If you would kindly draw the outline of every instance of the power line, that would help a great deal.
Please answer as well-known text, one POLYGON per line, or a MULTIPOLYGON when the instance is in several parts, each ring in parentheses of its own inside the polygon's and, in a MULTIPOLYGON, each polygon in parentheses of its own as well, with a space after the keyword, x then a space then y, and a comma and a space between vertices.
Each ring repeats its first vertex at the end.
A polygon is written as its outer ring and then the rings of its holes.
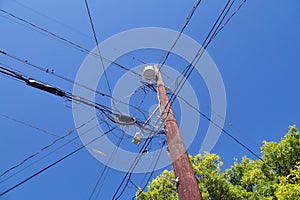
POLYGON ((197 53, 195 57, 191 63, 185 68, 186 72, 185 73, 186 77, 185 78, 183 77, 181 81, 183 81, 183 84, 180 86, 178 91, 177 94, 179 93, 186 81, 191 74, 194 69, 194 65, 196 65, 199 61, 204 52, 204 51, 215 38, 220 32, 220 31, 224 29, 224 28, 237 13, 242 7, 246 2, 248 0, 243 0, 238 7, 225 22, 221 27, 221 25, 235 1, 235 0, 232 1, 230 5, 229 6, 230 1, 231 0, 229 0, 221 13, 218 18, 216 22, 208 35, 204 41, 201 47, 197 53), (211 36, 212 31, 219 20, 220 20, 220 22, 212 35, 211 36), (210 39, 208 41, 208 37, 211 35, 210 39), (225 15, 222 17, 222 16, 224 12, 225 12, 225 15), (224 10, 226 10, 226 7, 228 7, 227 11, 224 10), (188 70, 191 68, 191 69, 189 72, 188 70), (195 60, 195 64, 193 64, 194 62, 195 60))
MULTIPOLYGON (((51 93, 55 94, 59 94, 59 96, 62 96, 68 98, 66 99, 74 100, 75 98, 72 96, 66 95, 66 92, 63 91, 59 89, 49 85, 44 84, 40 82, 38 82, 32 81, 34 79, 30 79, 31 81, 31 82, 21 74, 15 72, 10 70, 3 67, 1 68, 5 70, 7 70, 10 74, 9 75, 13 76, 19 79, 24 81, 29 84, 36 83, 39 85, 30 85, 39 89, 40 89, 44 90, 48 92, 49 89, 51 89, 51 93)), ((77 98, 76 97, 76 101, 81 102, 90 106, 92 106, 96 108, 100 106, 97 105, 99 104, 91 104, 91 102, 86 102, 84 98, 83 100, 77 98)), ((101 110, 104 108, 97 108, 104 113, 108 110, 101 110)), ((102 106, 100 103, 99 105, 102 106)), ((26 161, 25 159, 24 163, 26 161)), ((111 114, 113 114, 112 112, 111 114)))
POLYGON ((20 6, 38 15, 54 22, 60 25, 65 28, 69 29, 73 33, 75 32, 82 36, 87 37, 85 38, 89 38, 90 37, 86 35, 86 34, 75 28, 54 18, 47 15, 46 14, 39 11, 29 6, 24 3, 22 3, 16 0, 13 0, 13 2, 14 2, 20 6))
MULTIPOLYGON (((98 187, 101 180, 103 177, 103 183, 104 181, 105 180, 109 170, 112 163, 115 155, 124 137, 125 133, 126 132, 122 131, 122 135, 119 139, 114 149, 113 150, 110 158, 106 164, 99 177, 89 197, 89 200, 91 200, 98 187)), ((94 199, 97 199, 98 195, 100 192, 102 188, 102 185, 101 185, 96 195, 96 198, 94 199)))
POLYGON ((178 98, 182 100, 190 107, 196 111, 202 116, 210 122, 216 127, 219 129, 225 134, 236 142, 250 153, 256 157, 257 158, 261 160, 262 160, 262 158, 247 146, 240 141, 234 136, 223 128, 218 124, 212 120, 209 116, 202 112, 197 108, 191 104, 185 99, 182 97, 178 95, 176 95, 177 97, 178 98))
MULTIPOLYGON (((162 127, 163 123, 162 123, 156 128, 151 130, 148 137, 145 140, 139 152, 135 158, 129 169, 126 173, 118 187, 115 192, 112 198, 113 199, 118 200, 125 190, 127 185, 128 185, 130 178, 135 168, 143 155, 144 150, 148 148, 148 147, 151 143, 153 138, 154 138, 156 131, 160 129, 162 127), (125 181, 126 181, 126 183, 122 190, 121 188, 125 181), (121 191, 120 194, 118 195, 120 189, 121 191), (125 180, 127 179, 127 181, 125 180)), ((156 109, 147 120, 144 125, 145 126, 150 120, 154 115, 153 113, 154 113, 158 110, 156 109)), ((159 120, 158 119, 155 123, 154 127, 157 125, 159 120)), ((162 118, 162 116, 159 117, 162 118)))
POLYGON ((156 167, 160 158, 163 148, 164 144, 163 144, 158 154, 157 158, 155 162, 152 170, 149 177, 148 178, 144 186, 140 192, 136 195, 132 197, 132 200, 140 195, 145 189, 154 173, 156 167))
MULTIPOLYGON (((0 113, 0 117, 3 117, 10 120, 21 124, 37 130, 39 131, 50 135, 56 137, 56 138, 54 141, 42 148, 40 150, 33 154, 29 156, 22 161, 18 164, 10 168, 1 174, 0 175, 1 178, 3 176, 12 170, 22 165, 27 161, 35 157, 39 154, 41 153, 52 146, 59 141, 63 139, 69 142, 65 144, 73 143, 77 145, 81 146, 83 145, 73 141, 79 137, 79 135, 71 140, 67 139, 66 137, 70 135, 76 131, 76 130, 80 129, 85 126, 90 122, 94 120, 96 118, 94 117, 93 117, 89 120, 81 125, 68 132, 68 133, 63 136, 59 136, 55 134, 43 129, 28 123, 12 117, 5 115, 0 113)), ((105 122, 108 123, 105 121, 109 119, 107 118, 98 125, 105 122)))
MULTIPOLYGON (((41 148, 41 149, 27 157, 17 164, 11 167, 2 173, 0 174, 0 178, 11 171, 19 167, 31 159, 32 159, 40 154, 51 147, 55 144, 61 140, 62 140, 74 133, 77 130, 85 126, 95 118, 93 118, 91 119, 85 123, 68 132, 68 133, 64 135, 59 137, 47 145, 41 148)), ((39 128, 38 130, 40 130, 39 128)), ((82 146, 81 144, 80 146, 82 146)))
MULTIPOLYGON (((143 155, 143 151, 148 148, 148 147, 151 143, 153 138, 154 138, 156 131, 157 130, 158 130, 162 127, 163 123, 160 124, 158 128, 157 127, 155 131, 154 128, 150 133, 149 135, 145 140, 139 152, 135 158, 129 169, 126 173, 118 187, 115 192, 112 198, 112 199, 116 200, 120 198, 120 197, 124 192, 128 184, 132 174, 135 168, 139 162, 140 160, 143 155), (126 181, 126 183, 122 190, 121 188, 125 181, 126 181), (120 194, 118 195, 120 189, 121 191, 120 194), (127 179, 127 181, 125 180, 127 179)), ((158 122, 158 119, 155 124, 155 126, 158 122)), ((162 116, 159 117, 162 118, 162 116)))
POLYGON ((168 58, 170 54, 176 45, 182 34, 192 18, 196 10, 197 9, 201 2, 201 0, 197 0, 196 4, 194 5, 187 18, 186 21, 182 27, 176 39, 173 44, 169 50, 166 54, 163 61, 162 60, 161 65, 159 69, 161 70, 161 69, 164 65, 168 58))
MULTIPOLYGON (((92 101, 79 96, 75 95, 53 86, 36 80, 31 78, 26 78, 23 74, 19 73, 16 72, 10 69, 3 67, 0 66, 0 73, 7 75, 24 82, 28 85, 30 86, 44 91, 67 99, 68 100, 77 102, 81 103, 90 107, 92 107, 104 113, 112 122, 116 123, 116 121, 109 115, 119 116, 119 114, 114 113, 110 108, 104 105, 98 103, 92 102, 92 101)), ((135 122, 140 123, 139 121, 135 121, 135 122)))
MULTIPOLYGON (((56 18, 51 17, 29 6, 19 2, 20 1, 14 0, 13 0, 15 3, 32 12, 38 15, 54 22, 65 28, 69 29, 73 33, 77 33, 77 34, 85 37, 91 39, 88 35, 73 27, 56 19, 56 18)), ((136 57, 131 55, 124 55, 131 58, 134 60, 136 60, 139 62, 144 64, 148 64, 147 62, 136 57)), ((120 52, 117 48, 109 46, 114 50, 120 52)), ((18 24, 25 26, 24 24, 18 23, 18 24)), ((10 18, 6 17, 6 18, 10 20, 10 18)), ((14 21, 15 22, 17 23, 18 22, 14 21)), ((27 27, 29 28, 28 25, 27 27)), ((34 30, 36 29, 31 29, 34 30)), ((12 19, 11 21, 13 21, 12 19)))
MULTIPOLYGON (((218 30, 214 27, 218 27, 222 21, 222 19, 221 19, 224 13, 226 13, 224 16, 224 18, 232 6, 235 0, 231 1, 232 0, 228 0, 225 6, 219 15, 217 19, 213 25, 211 29, 206 37, 196 55, 192 61, 187 65, 183 71, 183 76, 179 83, 177 88, 174 91, 170 99, 170 104, 172 105, 176 98, 176 95, 178 95, 180 91, 183 87, 188 78, 191 74, 194 69, 194 67, 193 63, 196 61, 195 65, 197 63, 203 54, 204 51, 207 47, 209 43, 206 43, 212 34, 214 30, 218 30)), ((211 39, 210 42, 212 41, 211 39)))
POLYGON ((20 120, 10 116, 0 113, 0 116, 7 119, 23 125, 37 130, 38 131, 42 132, 49 135, 53 136, 57 138, 61 137, 60 136, 48 131, 38 127, 34 125, 20 120))
MULTIPOLYGON (((11 13, 0 8, 0 12, 2 12, 11 17, 36 29, 41 32, 51 36, 52 37, 67 44, 72 47, 81 51, 82 52, 93 55, 94 56, 102 59, 122 69, 130 72, 138 76, 142 76, 140 74, 118 63, 93 52, 92 52, 86 48, 61 36, 37 25, 36 25, 33 23, 15 15, 11 13)), ((141 61, 140 60, 134 57, 132 58, 139 61, 141 61)), ((144 64, 147 62, 141 62, 144 64)))
POLYGON ((108 133, 112 131, 119 126, 115 126, 114 128, 109 130, 101 135, 95 138, 88 143, 84 145, 83 146, 76 149, 70 153, 61 158, 47 166, 30 176, 18 183, 1 193, 0 192, 0 197, 4 195, 13 190, 22 185, 36 176, 49 169, 62 161, 76 153, 82 149, 86 146, 97 140, 108 133))
POLYGON ((188 105, 211 123, 218 128, 225 134, 232 139, 246 150, 257 158, 261 160, 262 160, 262 158, 247 146, 240 141, 234 136, 219 125, 215 122, 213 120, 212 121, 210 117, 202 112, 197 108, 194 106, 190 104, 184 99, 182 97, 176 96, 179 98, 180 98, 188 104, 186 105, 188 105))
POLYGON ((104 74, 107 85, 107 86, 109 90, 110 95, 112 95, 112 92, 109 81, 108 80, 107 73, 104 67, 103 59, 102 58, 100 49, 98 41, 97 36, 94 25, 90 10, 88 3, 88 2, 89 1, 85 0, 85 4, 87 11, 90 23, 92 30, 93 35, 97 48, 98 53, 100 57, 101 64, 104 74))
POLYGON ((21 58, 15 55, 13 55, 5 51, 1 50, 0 49, 0 53, 8 57, 18 61, 32 67, 51 75, 73 84, 78 85, 78 86, 88 90, 94 92, 99 95, 110 98, 116 102, 118 102, 129 106, 135 109, 141 113, 143 114, 149 112, 137 107, 137 106, 129 104, 120 100, 116 99, 111 95, 101 92, 97 90, 92 89, 81 83, 76 82, 69 78, 59 74, 55 72, 55 71, 45 67, 35 64, 31 62, 27 59, 21 58))
MULTIPOLYGON (((221 24, 224 19, 228 13, 233 4, 235 0, 233 0, 231 3, 231 0, 229 0, 219 16, 217 20, 213 26, 203 44, 206 42, 213 31, 215 29, 215 33, 213 36, 215 37, 216 35, 216 31, 219 30, 214 28, 216 27, 220 27, 221 24), (221 21, 218 26, 217 24, 221 21), (225 13, 226 13, 224 16, 223 15, 225 13), (222 17, 223 16, 223 19, 221 19, 222 17)), ((114 198, 115 198, 120 189, 122 185, 125 181, 127 176, 132 173, 131 170, 133 168, 134 170, 134 167, 131 168, 128 172, 127 172, 119 186, 116 191, 113 197, 114 198)), ((188 65, 184 71, 186 71, 185 74, 189 74, 188 75, 185 80, 187 79, 190 74, 189 72, 189 68, 193 67, 193 63, 198 57, 199 51, 201 52, 203 48, 204 47, 201 47, 194 59, 192 63, 188 65)), ((184 86, 182 85, 175 89, 175 91, 177 94, 173 93, 171 105, 175 100, 176 97, 182 88, 184 86)), ((117 199, 121 196, 124 191, 130 177, 130 175, 125 186, 121 192, 121 194, 115 199, 117 199)), ((257 156, 252 150, 245 146, 246 145, 241 144, 242 146, 248 150, 248 151, 253 153, 257 156)), ((205 47, 206 49, 208 45, 209 45, 212 40, 212 38, 206 46, 205 47)), ((223 131, 225 131, 225 134, 228 134, 232 137, 229 133, 223 129, 223 131)), ((231 138, 233 139, 237 142, 240 142, 235 138, 231 138)), ((203 54, 200 54, 200 58, 201 56, 203 54)), ((257 157, 260 159, 261 159, 259 156, 257 157)), ((197 63, 199 60, 198 58, 197 63)), ((183 85, 185 82, 184 80, 183 85)))
MULTIPOLYGON (((32 166, 40 161, 44 159, 50 155, 51 155, 60 149, 71 143, 75 141, 78 137, 83 136, 88 133, 95 128, 98 127, 98 124, 95 126, 90 128, 84 132, 79 135, 78 135, 73 138, 69 140, 64 144, 58 147, 52 151, 35 161, 29 165, 25 167, 20 170, 19 170, 8 177, 1 181, 0 182, 1 183, 5 182, 6 181, 11 178, 20 173, 26 169, 32 166)), ((99 125, 100 125, 105 122, 103 120, 99 125)), ((109 119, 104 119, 107 120, 109 119)), ((84 145, 79 145, 82 146, 84 145)))

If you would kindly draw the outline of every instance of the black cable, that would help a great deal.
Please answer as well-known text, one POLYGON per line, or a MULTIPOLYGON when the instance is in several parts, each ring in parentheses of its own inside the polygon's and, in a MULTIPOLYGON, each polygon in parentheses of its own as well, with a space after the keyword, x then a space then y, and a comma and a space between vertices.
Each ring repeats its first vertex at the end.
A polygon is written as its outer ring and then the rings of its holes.
MULTIPOLYGON (((112 153, 110 158, 106 164, 99 177, 89 197, 89 200, 91 200, 92 199, 94 194, 96 191, 99 184, 103 177, 103 181, 101 182, 104 182, 106 178, 109 171, 111 165, 113 161, 115 154, 119 148, 123 139, 125 135, 125 133, 126 132, 122 131, 122 134, 117 143, 112 153)), ((95 199, 97 199, 100 192, 102 188, 103 183, 98 190, 97 194, 95 199)))
MULTIPOLYGON (((118 121, 114 120, 113 116, 119 117, 121 115, 120 114, 113 111, 108 107, 99 103, 91 101, 91 100, 75 95, 53 86, 30 78, 25 78, 25 75, 13 71, 13 70, 3 67, 0 68, 0 73, 16 78, 23 81, 28 85, 30 86, 46 92, 51 93, 64 98, 71 101, 81 103, 85 105, 96 109, 97 110, 101 111, 109 119, 113 122, 119 125, 118 121)), ((134 125, 141 126, 139 125, 143 122, 141 120, 135 119, 134 120, 134 125)))
POLYGON ((21 74, 14 71, 8 68, 1 66, 0 67, 0 73, 4 74, 11 77, 22 81, 26 81, 26 77, 25 79, 21 74))
POLYGON ((149 136, 151 137, 147 137, 147 138, 144 142, 141 148, 141 149, 136 157, 133 162, 128 171, 123 178, 117 189, 114 194, 112 198, 113 200, 117 200, 124 191, 128 182, 127 180, 127 182, 122 190, 120 195, 117 197, 116 197, 120 190, 123 184, 126 180, 126 179, 129 180, 132 173, 139 161, 142 155, 143 150, 150 144, 149 139, 151 142, 151 138, 153 138, 153 136, 149 136), (128 178, 126 177, 129 176, 128 178))
POLYGON ((116 114, 112 111, 107 106, 97 103, 95 103, 89 100, 79 96, 73 95, 70 93, 58 88, 48 84, 29 78, 25 78, 25 75, 15 72, 14 71, 4 67, 0 66, 0 73, 16 78, 25 82, 26 84, 30 86, 46 92, 51 93, 56 95, 67 99, 73 101, 85 104, 86 105, 94 108, 104 113, 110 120, 109 114, 115 115, 118 116, 118 114, 116 114))
POLYGON ((180 91, 191 74, 195 68, 194 66, 198 63, 202 56, 205 50, 212 41, 216 36, 216 34, 225 18, 232 7, 235 1, 236 0, 230 1, 232 0, 229 0, 221 13, 216 21, 216 22, 207 36, 202 44, 201 48, 198 51, 196 55, 190 65, 188 65, 187 69, 184 76, 185 76, 180 82, 180 83, 183 81, 182 85, 179 88, 177 93, 178 95, 180 91), (210 36, 210 40, 209 38, 210 36))
POLYGON ((90 24, 92 29, 93 36, 95 41, 96 47, 97 45, 97 50, 100 57, 101 64, 104 74, 107 86, 109 90, 110 95, 112 95, 112 92, 109 81, 108 80, 107 73, 104 67, 103 59, 102 58, 100 49, 95 28, 91 14, 90 9, 88 3, 88 2, 89 1, 85 0, 85 4, 87 11, 89 19, 90 24))
MULTIPOLYGON (((11 13, 0 8, 0 12, 2 12, 17 20, 30 26, 35 28, 43 33, 50 35, 50 36, 55 38, 60 41, 62 41, 70 46, 79 50, 82 52, 93 55, 94 56, 99 57, 101 56, 92 52, 86 48, 67 39, 54 33, 47 30, 46 29, 36 25, 35 24, 17 16, 11 13)), ((104 57, 100 57, 104 60, 120 68, 130 72, 136 75, 141 77, 141 75, 133 70, 130 69, 116 62, 104 57)), ((138 59, 134 57, 134 59, 138 60, 140 59, 138 59)), ((144 64, 147 62, 143 62, 144 64)))
POLYGON ((167 60, 171 52, 174 48, 181 36, 183 32, 189 23, 193 16, 196 10, 200 4, 201 2, 201 0, 197 0, 196 4, 194 5, 187 18, 186 21, 182 27, 175 41, 169 50, 166 54, 163 61, 161 62, 161 66, 159 67, 160 71, 162 67, 163 67, 167 60))
POLYGON ((237 13, 242 7, 246 2, 248 0, 243 0, 243 1, 238 7, 226 21, 213 36, 211 40, 212 40, 217 36, 220 31, 222 31, 222 30, 230 21, 237 13))
POLYGON ((114 128, 102 134, 102 135, 95 138, 85 145, 76 149, 70 153, 65 156, 54 162, 42 169, 25 179, 13 186, 1 193, 0 192, 0 197, 6 194, 16 188, 20 186, 33 178, 38 175, 54 166, 72 155, 76 153, 88 145, 97 140, 101 137, 112 131, 119 126, 115 126, 114 128))
POLYGON ((136 195, 132 197, 132 200, 137 197, 144 191, 148 184, 151 178, 152 177, 156 167, 160 158, 164 145, 163 144, 160 150, 154 165, 153 169, 150 174, 150 175, 147 180, 144 186, 140 192, 136 195))
MULTIPOLYGON (((221 19, 224 13, 228 13, 228 12, 233 4, 235 0, 232 2, 230 1, 232 0, 228 0, 228 1, 224 8, 217 19, 214 25, 213 26, 204 42, 203 43, 207 41, 209 37, 214 30, 220 20, 222 21, 221 19), (233 3, 230 6, 230 2, 233 3)), ((174 93, 173 93, 171 98, 171 102, 170 106, 175 101, 176 95, 179 93, 183 86, 183 85, 180 87, 178 87, 176 88, 174 93), (176 91, 177 90, 178 90, 177 94, 175 93, 176 91), (179 88, 179 90, 177 89, 179 88)), ((128 171, 127 173, 124 177, 121 183, 117 189, 117 190, 114 195, 113 198, 116 196, 120 189, 122 184, 123 184, 126 178, 129 173, 128 171)), ((186 71, 185 75, 186 74, 190 71, 187 69, 191 68, 192 64, 192 63, 188 65, 185 70, 186 71)), ((124 191, 125 189, 126 188, 124 187, 120 195, 115 199, 118 199, 124 191)), ((193 62, 197 59, 198 55, 198 52, 197 54, 193 60, 193 62)), ((252 153, 257 156, 253 151, 252 153)), ((199 51, 203 48, 201 47, 199 51)), ((249 148, 245 146, 243 146, 246 148, 249 148)), ((227 134, 228 134, 227 130, 226 133, 227 134)), ((251 149, 249 149, 250 151, 251 153, 251 149)), ((218 28, 220 25, 219 23, 218 28)), ((224 128, 223 130, 225 131, 224 128)), ((259 158, 261 159, 260 156, 259 158)), ((166 106, 168 106, 167 104, 166 106)), ((184 80, 184 77, 183 78, 184 80)), ((182 83, 182 80, 181 81, 182 83)))
MULTIPOLYGON (((260 160, 264 161, 261 157, 248 147, 244 144, 231 134, 215 122, 211 120, 208 116, 195 107, 190 104, 187 104, 192 108, 195 110, 202 116, 210 122, 215 126, 218 128, 224 133, 236 142, 250 153, 260 160)), ((184 101, 186 101, 185 99, 184 101)))
MULTIPOLYGON (((113 200, 117 200, 123 193, 124 192, 129 181, 134 170, 138 163, 141 158, 142 154, 143 156, 143 151, 148 148, 152 141, 155 136, 156 130, 158 130, 162 127, 164 123, 162 123, 156 128, 154 127, 149 134, 149 136, 147 137, 143 143, 139 152, 135 158, 129 169, 126 173, 118 187, 114 194, 112 198, 113 200), (125 181, 126 181, 126 183, 122 190, 121 189, 120 195, 117 196, 121 188, 125 181), (127 177, 128 175, 128 179, 127 177), (127 182, 126 180, 127 178, 127 182)), ((156 122, 157 125, 158 121, 158 119, 156 122)), ((162 117, 161 115, 160 118, 162 117)))
MULTIPOLYGON (((185 75, 187 74, 187 75, 184 79, 184 76, 181 81, 185 81, 184 82, 180 87, 177 93, 178 95, 183 86, 186 81, 191 74, 194 69, 194 66, 192 65, 196 65, 199 61, 204 51, 213 40, 220 32, 230 21, 237 13, 242 7, 246 2, 248 0, 243 0, 243 1, 233 13, 226 21, 221 27, 221 24, 223 20, 224 20, 232 6, 235 1, 236 0, 234 0, 229 7, 226 12, 221 21, 217 27, 209 40, 208 40, 208 36, 205 40, 202 45, 202 46, 197 53, 197 54, 190 65, 187 66, 188 69, 191 68, 190 72, 189 70, 189 73, 187 69, 185 75), (191 64, 195 61, 196 60, 195 64, 191 64), (207 39, 208 41, 206 44, 207 39)), ((217 20, 218 21, 222 15, 224 11, 224 10, 227 6, 229 4, 230 0, 229 0, 226 5, 222 12, 219 16, 217 20)), ((175 99, 172 100, 172 101, 173 102, 175 99)), ((213 29, 215 26, 214 24, 213 29)), ((210 35, 211 31, 209 34, 210 35)), ((174 96, 173 97, 174 99, 174 96)))
MULTIPOLYGON (((143 153, 144 149, 148 149, 146 148, 151 144, 153 137, 154 139, 155 134, 155 130, 152 130, 152 134, 151 132, 144 142, 138 154, 131 165, 129 169, 123 178, 117 189, 114 194, 112 198, 114 200, 116 200, 120 198, 120 197, 124 192, 133 172, 139 161, 143 155, 143 153), (125 185, 118 196, 117 195, 119 192, 122 186, 125 181, 126 181, 126 183, 125 185), (127 177, 128 175, 128 179, 127 177), (126 180, 127 178, 127 182, 126 180)), ((163 122, 158 128, 159 129, 163 126, 163 122)))
POLYGON ((185 99, 182 97, 178 95, 177 94, 177 98, 180 98, 182 100, 189 106, 196 111, 202 116, 210 122, 216 127, 220 129, 221 131, 232 139, 245 149, 254 156, 259 159, 263 161, 262 158, 247 146, 240 141, 235 137, 223 128, 215 122, 208 116, 202 112, 197 108, 191 104, 185 99))
MULTIPOLYGON (((231 0, 228 0, 225 6, 219 15, 217 19, 210 30, 208 34, 204 40, 200 48, 196 54, 196 55, 190 63, 191 64, 187 65, 183 71, 184 71, 183 76, 178 85, 179 85, 174 91, 174 92, 170 98, 171 105, 172 105, 176 98, 176 95, 179 94, 180 91, 183 87, 188 77, 186 74, 188 74, 190 69, 192 69, 193 71, 194 67, 193 64, 198 57, 200 53, 204 53, 202 52, 203 48, 206 44, 206 43, 217 25, 220 22, 221 18, 226 11, 228 12, 231 7, 233 4, 230 5, 231 0), (228 8, 229 6, 229 9, 228 8)), ((231 1, 234 3, 235 0, 231 1)), ((200 56, 201 58, 202 54, 200 56)))
MULTIPOLYGON (((13 59, 30 66, 54 76, 61 79, 73 84, 77 85, 83 88, 105 97, 107 97, 113 99, 112 95, 107 94, 90 88, 85 85, 74 81, 53 71, 48 68, 43 67, 35 64, 26 59, 21 58, 11 54, 2 50, 0 50, 0 53, 8 57, 13 59)), ((129 106, 135 109, 144 115, 144 113, 148 113, 148 111, 142 109, 134 105, 129 104, 121 101, 119 101, 121 103, 129 106)), ((115 99, 115 101, 118 101, 118 100, 115 99)))

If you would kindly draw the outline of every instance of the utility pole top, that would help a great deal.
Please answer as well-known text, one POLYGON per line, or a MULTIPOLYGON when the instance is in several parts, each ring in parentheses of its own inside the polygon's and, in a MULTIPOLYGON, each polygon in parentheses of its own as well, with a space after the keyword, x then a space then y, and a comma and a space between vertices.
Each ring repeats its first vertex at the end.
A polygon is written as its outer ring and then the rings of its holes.
POLYGON ((154 68, 156 76, 157 85, 158 91, 158 96, 162 118, 164 123, 166 136, 167 138, 167 143, 171 159, 174 172, 177 182, 177 189, 178 195, 180 200, 202 200, 201 192, 198 187, 198 184, 193 171, 192 166, 189 160, 177 123, 168 98, 163 80, 161 74, 157 65, 155 65, 154 68))

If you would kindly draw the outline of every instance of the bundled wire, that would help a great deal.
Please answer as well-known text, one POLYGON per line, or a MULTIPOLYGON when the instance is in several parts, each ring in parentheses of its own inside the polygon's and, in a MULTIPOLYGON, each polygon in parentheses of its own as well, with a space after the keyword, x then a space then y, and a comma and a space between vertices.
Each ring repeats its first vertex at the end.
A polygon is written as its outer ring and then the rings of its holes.
POLYGON ((2 50, 0 50, 0 53, 8 57, 18 61, 22 63, 37 69, 46 73, 54 76, 68 82, 76 85, 83 88, 96 93, 96 94, 101 95, 101 96, 110 98, 115 102, 127 105, 133 108, 137 111, 143 115, 146 115, 144 114, 149 112, 140 108, 134 105, 129 104, 118 99, 115 99, 112 95, 101 92, 97 90, 92 89, 83 84, 76 82, 72 80, 71 79, 61 75, 48 68, 43 67, 33 63, 26 59, 21 58, 17 56, 11 54, 2 50))
MULTIPOLYGON (((26 76, 22 74, 2 66, 0 66, 0 73, 11 77, 18 80, 25 82, 27 85, 38 89, 61 97, 65 98, 68 100, 76 102, 81 103, 90 107, 92 107, 98 110, 106 115, 112 122, 116 123, 116 122, 112 116, 115 116, 120 118, 120 114, 115 112, 108 107, 99 103, 95 103, 90 100, 84 98, 70 93, 58 88, 53 86, 31 78, 27 78, 26 76)), ((142 123, 139 121, 135 120, 134 123, 142 123)))

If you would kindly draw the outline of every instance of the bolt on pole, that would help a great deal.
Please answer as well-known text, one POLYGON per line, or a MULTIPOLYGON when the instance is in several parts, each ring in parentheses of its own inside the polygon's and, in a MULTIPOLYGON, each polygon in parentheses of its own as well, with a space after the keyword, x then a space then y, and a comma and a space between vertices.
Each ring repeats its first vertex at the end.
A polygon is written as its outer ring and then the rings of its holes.
POLYGON ((202 200, 201 192, 200 191, 187 153, 177 123, 168 98, 163 80, 161 74, 157 65, 155 65, 154 68, 156 75, 157 80, 158 96, 162 118, 163 118, 167 140, 168 149, 169 151, 175 176, 178 181, 178 185, 177 189, 178 195, 180 200, 202 200))

